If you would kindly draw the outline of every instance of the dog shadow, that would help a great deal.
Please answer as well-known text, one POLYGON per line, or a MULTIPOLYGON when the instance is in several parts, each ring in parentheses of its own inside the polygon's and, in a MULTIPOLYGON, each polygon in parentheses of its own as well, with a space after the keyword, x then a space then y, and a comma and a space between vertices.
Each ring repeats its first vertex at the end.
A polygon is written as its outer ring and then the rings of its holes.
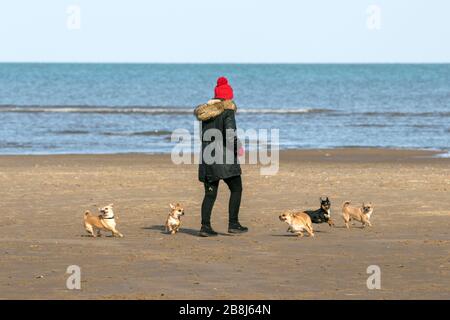
MULTIPOLYGON (((293 233, 289 234, 273 234, 270 236, 275 237, 289 237, 302 238, 302 237, 299 236, 293 233)), ((305 233, 303 238, 309 238, 313 238, 311 237, 307 234, 305 233)), ((313 232, 316 233, 316 232, 317 231, 313 232)))
MULTIPOLYGON (((189 235, 198 237, 199 235, 199 230, 187 228, 183 228, 183 227, 178 230, 178 233, 181 233, 189 235)), ((165 227, 164 225, 155 225, 148 227, 144 227, 143 229, 147 230, 151 230, 160 231, 160 233, 167 235, 171 235, 170 234, 166 232, 165 227)), ((233 236, 231 235, 226 233, 222 233, 218 232, 219 235, 222 236, 233 236)))
MULTIPOLYGON (((352 225, 349 229, 349 230, 352 229, 365 229, 365 227, 355 225, 355 226, 352 225)), ((333 228, 342 229, 347 229, 347 227, 345 226, 336 226, 333 228)))
MULTIPOLYGON (((103 234, 100 236, 95 237, 97 238, 114 238, 114 236, 110 234, 103 234)), ((83 238, 85 237, 88 238, 94 238, 92 235, 88 234, 83 234, 79 236, 83 238)))

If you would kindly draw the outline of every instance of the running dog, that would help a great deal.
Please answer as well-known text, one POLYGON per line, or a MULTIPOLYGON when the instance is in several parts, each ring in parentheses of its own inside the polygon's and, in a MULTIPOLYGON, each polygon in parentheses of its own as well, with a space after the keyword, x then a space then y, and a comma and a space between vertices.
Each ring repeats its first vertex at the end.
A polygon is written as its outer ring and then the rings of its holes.
POLYGON ((350 205, 350 201, 344 201, 342 209, 342 214, 346 227, 349 228, 349 223, 352 219, 358 221, 362 223, 363 229, 367 225, 371 227, 370 219, 374 209, 372 203, 366 203, 368 204, 363 203, 361 207, 355 207, 350 205))
POLYGON ((279 220, 286 222, 289 226, 287 232, 296 233, 299 237, 303 237, 303 231, 305 231, 310 235, 308 236, 314 237, 314 232, 312 226, 312 222, 310 216, 304 212, 290 210, 283 213, 279 216, 279 220))
POLYGON ((181 218, 184 214, 184 209, 178 202, 175 206, 172 204, 169 205, 171 210, 169 214, 165 225, 165 229, 167 233, 173 234, 177 233, 180 227, 181 223, 181 218))
POLYGON ((319 209, 314 211, 312 210, 305 211, 305 213, 309 215, 311 219, 312 223, 319 224, 326 222, 327 222, 330 227, 335 225, 332 219, 331 218, 331 203, 328 197, 324 198, 323 200, 321 196, 320 199, 321 204, 319 209))
POLYGON ((115 217, 113 210, 113 203, 100 209, 99 208, 100 215, 96 216, 92 214, 88 209, 84 215, 84 224, 86 231, 94 237, 101 236, 101 230, 108 231, 112 232, 112 236, 124 237, 116 228, 116 224, 115 217))

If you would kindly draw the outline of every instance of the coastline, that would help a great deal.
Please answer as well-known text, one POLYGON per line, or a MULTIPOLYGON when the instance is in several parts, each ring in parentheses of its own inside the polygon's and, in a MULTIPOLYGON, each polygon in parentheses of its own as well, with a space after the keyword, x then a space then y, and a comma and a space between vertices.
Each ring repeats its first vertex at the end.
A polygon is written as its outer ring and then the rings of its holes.
MULTIPOLYGON (((308 153, 315 152, 325 152, 330 151, 342 153, 343 152, 350 155, 349 151, 354 150, 365 152, 369 152, 376 151, 381 152, 385 151, 390 152, 403 152, 406 154, 410 154, 419 153, 425 156, 437 156, 440 154, 445 154, 450 153, 450 150, 445 149, 427 148, 396 147, 362 146, 340 146, 336 147, 325 147, 303 148, 280 148, 277 150, 281 153, 302 152, 308 153)), ((170 152, 159 152, 161 151, 149 152, 143 151, 141 152, 95 152, 91 153, 81 152, 45 153, 18 153, 4 154, 0 153, 0 157, 19 156, 78 156, 82 155, 91 156, 126 155, 154 155, 159 156, 170 155, 170 152)))
POLYGON ((197 180, 197 165, 174 165, 167 154, 0 156, 0 197, 2 204, 0 247, 0 299, 232 299, 450 299, 448 280, 450 275, 450 236, 447 224, 449 213, 442 205, 450 189, 450 159, 433 157, 436 152, 416 150, 350 149, 287 150, 280 152, 280 167, 277 176, 261 176, 258 165, 243 165, 244 194, 241 209, 241 222, 250 227, 250 233, 240 236, 226 236, 228 192, 225 185, 221 184, 213 216, 213 225, 222 235, 215 239, 203 239, 196 236, 198 230, 203 187, 197 180), (277 217, 285 209, 317 209, 319 196, 330 196, 336 228, 315 224, 316 237, 299 239, 285 232, 287 227, 277 217), (82 213, 88 209, 95 212, 96 208, 111 202, 115 204, 119 230, 126 236, 122 239, 104 237, 97 239, 86 237, 82 224, 82 213), (339 214, 341 205, 346 199, 356 203, 371 201, 375 207, 371 228, 346 230, 339 214), (182 202, 186 212, 180 232, 174 236, 163 234, 163 225, 171 202, 182 202), (65 286, 67 266, 77 264, 82 269, 82 290, 70 291, 65 286), (382 271, 382 290, 368 290, 366 269, 369 265, 379 265, 382 271))

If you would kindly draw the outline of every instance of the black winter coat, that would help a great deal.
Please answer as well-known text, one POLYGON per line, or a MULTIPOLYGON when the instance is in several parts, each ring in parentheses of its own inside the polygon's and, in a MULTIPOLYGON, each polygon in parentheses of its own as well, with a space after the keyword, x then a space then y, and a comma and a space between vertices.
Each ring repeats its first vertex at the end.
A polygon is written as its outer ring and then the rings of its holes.
POLYGON ((237 158, 238 149, 241 147, 236 135, 236 128, 235 113, 237 108, 233 101, 229 100, 222 101, 218 100, 212 100, 206 104, 198 106, 193 113, 201 123, 201 134, 202 150, 201 161, 199 165, 199 180, 203 182, 211 182, 232 177, 241 175, 241 168, 237 158), (215 139, 220 138, 219 134, 221 134, 221 139, 215 139))

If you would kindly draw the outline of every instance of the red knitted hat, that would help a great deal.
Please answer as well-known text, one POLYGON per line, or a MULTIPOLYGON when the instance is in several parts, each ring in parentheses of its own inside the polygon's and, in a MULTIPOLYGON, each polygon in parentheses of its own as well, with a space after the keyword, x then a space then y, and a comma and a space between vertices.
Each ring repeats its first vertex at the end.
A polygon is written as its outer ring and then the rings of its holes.
POLYGON ((234 95, 232 87, 228 84, 228 80, 224 77, 220 77, 217 81, 217 85, 215 88, 215 98, 217 99, 232 100, 234 95))

